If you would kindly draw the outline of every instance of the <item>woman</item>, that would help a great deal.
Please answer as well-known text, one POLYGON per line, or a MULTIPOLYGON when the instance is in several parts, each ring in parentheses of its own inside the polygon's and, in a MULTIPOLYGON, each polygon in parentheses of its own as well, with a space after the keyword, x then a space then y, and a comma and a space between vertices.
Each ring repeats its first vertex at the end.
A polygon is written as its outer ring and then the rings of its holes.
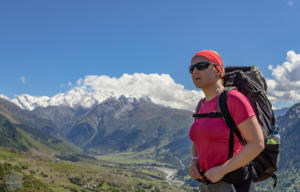
MULTIPOLYGON (((254 112, 247 98, 241 93, 236 90, 230 90, 227 102, 230 113, 238 129, 246 142, 244 146, 236 136, 234 136, 234 142, 233 157, 228 160, 228 150, 229 134, 230 130, 222 118, 200 118, 195 120, 190 129, 189 135, 193 143, 191 150, 192 159, 189 172, 191 176, 195 179, 202 181, 200 187, 200 191, 221 192, 239 191, 243 192, 254 191, 254 184, 251 178, 248 182, 236 184, 232 184, 220 181, 225 175, 251 162, 264 148, 264 143, 263 134, 254 112), (209 184, 205 183, 209 180, 209 184)), ((206 98, 202 101, 200 109, 195 113, 205 113, 218 112, 217 102, 219 96, 224 89, 222 78, 224 71, 222 60, 217 52, 210 50, 204 50, 195 54, 191 61, 190 71, 192 79, 196 87, 202 89, 206 98)))

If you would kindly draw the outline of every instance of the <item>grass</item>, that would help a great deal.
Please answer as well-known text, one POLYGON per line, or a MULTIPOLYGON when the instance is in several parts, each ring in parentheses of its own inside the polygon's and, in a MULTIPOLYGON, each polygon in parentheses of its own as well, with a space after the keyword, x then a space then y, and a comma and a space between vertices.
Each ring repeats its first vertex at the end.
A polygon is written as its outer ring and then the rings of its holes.
POLYGON ((14 161, 15 159, 19 159, 24 157, 24 155, 22 153, 18 152, 16 151, 18 150, 11 149, 0 147, 0 162, 3 161, 1 162, 6 161, 14 161))
POLYGON ((49 184, 49 188, 53 190, 54 191, 65 192, 69 192, 69 190, 64 188, 64 187, 52 184, 49 184))

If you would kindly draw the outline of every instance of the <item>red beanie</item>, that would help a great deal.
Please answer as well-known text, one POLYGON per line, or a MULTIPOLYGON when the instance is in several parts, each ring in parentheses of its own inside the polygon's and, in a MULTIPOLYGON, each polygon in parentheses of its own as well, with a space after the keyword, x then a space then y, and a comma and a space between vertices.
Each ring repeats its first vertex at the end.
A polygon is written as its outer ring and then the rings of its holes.
POLYGON ((222 71, 223 65, 223 63, 221 58, 218 53, 212 50, 204 50, 197 52, 193 57, 193 58, 197 56, 202 56, 209 60, 211 62, 215 64, 217 64, 216 67, 216 68, 220 73, 220 77, 222 77, 223 69, 222 71))

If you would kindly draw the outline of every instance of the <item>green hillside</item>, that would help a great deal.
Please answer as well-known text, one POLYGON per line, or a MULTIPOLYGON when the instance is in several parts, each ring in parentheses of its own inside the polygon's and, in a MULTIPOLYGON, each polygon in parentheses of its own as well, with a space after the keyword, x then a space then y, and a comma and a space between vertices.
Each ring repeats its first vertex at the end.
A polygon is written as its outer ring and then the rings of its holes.
POLYGON ((74 147, 61 140, 55 138, 44 133, 37 129, 35 129, 25 125, 21 125, 17 126, 13 124, 5 117, 0 114, 0 146, 4 147, 8 147, 22 150, 23 151, 31 151, 35 150, 50 154, 71 153, 79 153, 80 151, 74 147), (21 130, 20 126, 23 128, 21 130))
POLYGON ((3 192, 12 192, 10 191, 19 192, 54 192, 48 186, 37 179, 30 175, 24 174, 23 169, 17 166, 14 166, 8 163, 0 163, 0 191, 3 192))
POLYGON ((53 158, 44 159, 44 156, 33 156, 25 152, 4 148, 0 148, 0 190, 7 190, 9 182, 5 182, 5 178, 13 170, 13 174, 23 178, 21 190, 33 192, 38 188, 42 191, 73 192, 90 192, 94 191, 113 192, 119 191, 142 192, 152 192, 193 191, 196 189, 185 186, 174 185, 170 184, 165 180, 166 176, 160 169, 149 166, 142 166, 145 162, 136 160, 134 164, 130 162, 125 162, 122 164, 111 162, 109 158, 105 160, 99 160, 84 158, 77 162, 66 161, 53 158))

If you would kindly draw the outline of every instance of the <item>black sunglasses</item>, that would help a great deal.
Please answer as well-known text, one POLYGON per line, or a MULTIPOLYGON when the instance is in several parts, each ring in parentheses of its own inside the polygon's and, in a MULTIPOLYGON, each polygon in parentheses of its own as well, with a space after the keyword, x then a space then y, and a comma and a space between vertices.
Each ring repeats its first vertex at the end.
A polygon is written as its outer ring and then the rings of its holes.
POLYGON ((214 64, 211 62, 200 62, 189 66, 189 72, 192 73, 193 73, 194 69, 197 68, 197 70, 201 70, 205 69, 209 67, 209 65, 214 64))

